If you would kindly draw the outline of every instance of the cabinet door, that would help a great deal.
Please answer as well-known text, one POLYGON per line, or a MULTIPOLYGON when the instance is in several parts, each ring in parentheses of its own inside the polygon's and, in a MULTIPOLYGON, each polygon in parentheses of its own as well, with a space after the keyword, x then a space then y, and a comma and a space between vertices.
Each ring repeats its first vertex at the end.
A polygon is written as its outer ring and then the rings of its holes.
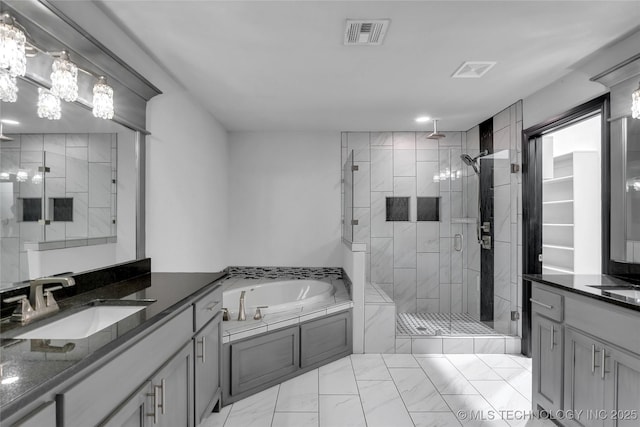
POLYGON ((296 326, 230 344, 230 364, 231 376, 230 395, 235 396, 251 390, 269 385, 283 377, 294 372, 299 369, 299 327, 296 326))
POLYGON ((547 411, 554 411, 562 408, 562 385, 563 351, 562 326, 535 313, 532 320, 533 379, 533 399, 535 405, 539 405, 547 411))
MULTIPOLYGON (((565 345, 565 389, 564 410, 581 411, 586 414, 604 409, 604 382, 601 377, 600 359, 603 346, 599 341, 594 340, 567 327, 565 345)), ((570 424, 582 426, 603 426, 604 422, 600 417, 588 417, 586 415, 570 424)))
POLYGON ((222 330, 221 315, 219 312, 210 323, 198 334, 194 337, 195 351, 196 356, 194 360, 195 368, 195 417, 197 424, 210 413, 219 397, 220 385, 220 346, 222 330))
POLYGON ((157 420, 158 412, 154 413, 155 403, 153 399, 152 388, 150 382, 146 382, 124 402, 105 420, 98 425, 101 427, 140 427, 151 426, 157 420))
POLYGON ((343 312, 335 315, 317 320, 310 321, 300 325, 301 357, 301 367, 305 368, 352 353, 352 337, 351 316, 351 312, 343 312))
POLYGON ((23 427, 56 427, 56 407, 55 402, 48 402, 43 405, 13 425, 23 427))
POLYGON ((190 427, 194 426, 193 391, 193 344, 190 342, 171 359, 151 380, 152 385, 159 412, 157 427, 172 427, 181 426, 190 427))
POLYGON ((637 427, 640 423, 640 358, 615 349, 604 348, 604 362, 605 370, 600 372, 604 374, 605 390, 605 406, 607 417, 605 425, 619 427, 637 427))

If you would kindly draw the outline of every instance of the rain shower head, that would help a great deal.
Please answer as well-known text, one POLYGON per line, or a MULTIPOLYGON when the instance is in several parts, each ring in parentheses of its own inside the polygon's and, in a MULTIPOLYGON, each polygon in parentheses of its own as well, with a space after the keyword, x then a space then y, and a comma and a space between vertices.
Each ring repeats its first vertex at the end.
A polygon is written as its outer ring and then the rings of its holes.
POLYGON ((434 124, 434 130, 431 134, 427 136, 427 139, 433 139, 438 140, 446 137, 446 135, 442 133, 438 133, 437 130, 437 120, 435 119, 433 120, 434 124))
POLYGON ((478 159, 487 155, 489 151, 485 150, 481 152, 476 156, 472 158, 469 154, 462 154, 460 157, 463 162, 467 165, 472 167, 476 174, 479 174, 478 163, 478 159))

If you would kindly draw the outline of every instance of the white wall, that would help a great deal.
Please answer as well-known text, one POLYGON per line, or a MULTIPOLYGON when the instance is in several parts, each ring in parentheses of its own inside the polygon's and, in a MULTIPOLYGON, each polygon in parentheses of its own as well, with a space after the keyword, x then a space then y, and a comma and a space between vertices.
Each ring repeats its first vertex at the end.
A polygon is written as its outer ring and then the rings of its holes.
POLYGON ((339 132, 275 133, 231 132, 229 146, 229 265, 266 266, 342 266, 341 241, 341 208, 340 169, 341 141, 339 132))
POLYGON ((151 134, 147 139, 146 214, 147 255, 152 258, 153 271, 218 271, 227 266, 227 160, 227 133, 221 125, 186 93, 176 91, 153 98, 148 105, 147 127, 151 134))

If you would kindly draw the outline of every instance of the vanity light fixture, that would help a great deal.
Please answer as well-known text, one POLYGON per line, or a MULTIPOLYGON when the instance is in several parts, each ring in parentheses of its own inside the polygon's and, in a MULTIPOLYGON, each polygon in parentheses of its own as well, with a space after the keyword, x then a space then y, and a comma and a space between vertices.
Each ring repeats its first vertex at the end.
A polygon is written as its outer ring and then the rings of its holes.
POLYGON ((38 117, 42 118, 46 118, 50 120, 59 120, 61 117, 61 104, 60 99, 56 96, 50 91, 46 89, 42 88, 38 88, 38 94, 37 113, 38 117))
POLYGON ((415 122, 420 123, 425 123, 431 120, 430 117, 426 116, 420 116, 415 118, 415 122))
POLYGON ((16 78, 12 76, 7 72, 3 70, 0 70, 0 100, 4 102, 16 102, 18 90, 16 78))
POLYGON ((3 124, 12 125, 19 125, 20 123, 19 121, 11 119, 7 119, 5 118, 0 120, 3 124))
POLYGON ((112 119, 114 115, 113 89, 107 84, 106 77, 100 76, 93 88, 93 116, 104 119, 112 119))
POLYGON ((51 92, 58 97, 68 102, 73 102, 77 100, 78 94, 78 84, 77 80, 78 74, 78 69, 76 65, 69 60, 69 56, 67 52, 63 50, 54 60, 52 67, 52 72, 50 76, 52 84, 51 92))
POLYGON ((11 15, 3 12, 0 16, 0 68, 13 77, 24 76, 26 71, 26 49, 25 51, 26 38, 25 33, 21 27, 11 15))
POLYGON ((640 119, 640 84, 638 88, 632 94, 632 108, 631 106, 632 117, 635 119, 640 119))

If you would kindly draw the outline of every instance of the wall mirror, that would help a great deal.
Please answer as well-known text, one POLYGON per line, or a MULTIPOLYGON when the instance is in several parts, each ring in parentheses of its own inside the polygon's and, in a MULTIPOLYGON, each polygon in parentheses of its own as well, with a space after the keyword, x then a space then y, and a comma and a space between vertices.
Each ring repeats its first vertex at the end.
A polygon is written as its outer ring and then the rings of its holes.
MULTIPOLYGON (((0 277, 3 288, 10 287, 13 283, 31 279, 29 257, 30 251, 44 251, 103 244, 116 244, 118 232, 118 148, 130 156, 134 153, 135 132, 112 121, 96 119, 89 110, 75 103, 64 103, 60 120, 50 120, 36 116, 38 87, 24 80, 18 80, 19 97, 16 103, 2 103, 0 110, 3 134, 0 146, 0 233, 1 253, 0 277)), ((135 193, 125 186, 121 197, 123 203, 135 201, 135 193)), ((123 166, 131 168, 133 164, 125 161, 123 166)), ((124 224, 135 219, 123 217, 124 224)))
POLYGON ((640 264, 640 120, 629 117, 623 117, 612 121, 611 128, 612 141, 611 148, 611 192, 612 196, 611 247, 611 258, 619 262, 640 264))
POLYGON ((84 30, 73 23, 51 2, 35 0, 0 1, 0 10, 12 17, 5 22, 14 23, 25 33, 29 53, 26 57, 26 73, 17 77, 17 102, 0 102, 1 139, 0 144, 0 290, 24 286, 23 281, 52 274, 86 271, 144 257, 144 183, 146 102, 161 92, 84 30), (76 102, 61 102, 61 118, 53 120, 37 117, 39 88, 50 89, 53 60, 63 51, 77 67, 78 97, 76 102), (92 109, 94 83, 105 79, 113 90, 114 118, 110 120, 93 117, 92 109))

